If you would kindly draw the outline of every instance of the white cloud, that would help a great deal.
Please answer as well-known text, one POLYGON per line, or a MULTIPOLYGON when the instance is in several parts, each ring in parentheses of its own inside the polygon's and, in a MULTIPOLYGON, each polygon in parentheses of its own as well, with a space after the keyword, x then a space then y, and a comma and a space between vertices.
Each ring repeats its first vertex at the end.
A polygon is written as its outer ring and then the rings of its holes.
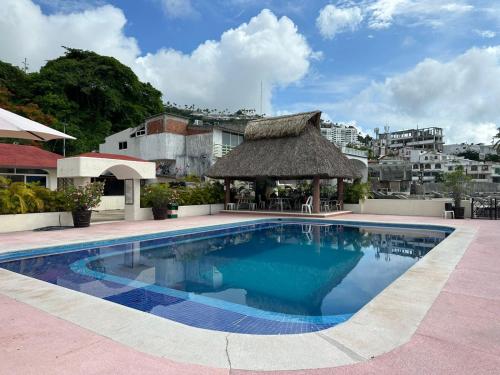
POLYGON ((316 24, 321 34, 324 38, 330 39, 334 38, 336 34, 348 31, 355 31, 363 19, 360 8, 355 6, 353 7, 339 8, 331 4, 329 4, 322 8, 316 20, 316 24))
POLYGON ((47 61, 63 54, 62 46, 93 50, 98 53, 113 56, 131 67, 142 80, 150 82, 163 92, 164 100, 184 104, 192 104, 222 109, 254 108, 260 110, 260 84, 263 83, 263 111, 270 114, 273 89, 296 82, 307 74, 311 60, 318 58, 321 54, 312 51, 304 37, 298 31, 294 23, 287 17, 277 18, 270 10, 264 10, 248 22, 223 33, 219 40, 206 41, 189 54, 166 48, 142 56, 136 40, 125 35, 124 28, 127 21, 121 9, 108 5, 67 14, 44 15, 40 8, 28 0, 4 0, 0 9, 0 59, 18 65, 26 56, 32 70, 37 70, 47 61))
POLYGON ((369 15, 368 26, 373 29, 382 29, 390 27, 397 19, 419 24, 426 23, 435 26, 443 23, 443 19, 449 16, 458 15, 472 11, 475 8, 462 0, 453 1, 443 0, 369 0, 365 2, 365 10, 369 15))
POLYGON ((190 0, 161 0, 162 6, 165 13, 168 17, 175 18, 187 18, 194 17, 199 15, 192 5, 190 0))
POLYGON ((263 10, 260 14, 252 18, 249 23, 245 23, 236 28, 224 32, 219 41, 206 41, 189 54, 169 49, 165 49, 139 58, 136 66, 139 74, 166 93, 165 99, 179 103, 195 103, 199 105, 226 107, 230 109, 249 107, 259 110, 260 102, 260 83, 263 82, 263 108, 265 113, 270 113, 272 91, 274 87, 287 85, 303 78, 308 71, 311 59, 316 57, 304 37, 300 34, 292 21, 286 17, 278 19, 270 10, 263 10))
POLYGON ((321 9, 316 20, 316 25, 321 35, 325 38, 332 39, 338 33, 357 30, 363 24, 373 30, 387 29, 395 23, 410 26, 422 25, 434 27, 445 26, 451 18, 458 17, 473 11, 474 7, 463 0, 450 1, 446 0, 363 0, 357 3, 350 1, 341 2, 341 7, 330 4, 321 9))
POLYGON ((337 116, 356 119, 358 123, 369 124, 373 127, 389 124, 392 129, 420 126, 440 126, 446 129, 447 141, 490 142, 500 122, 500 53, 500 46, 484 48, 473 48, 447 62, 442 62, 431 59, 426 59, 407 72, 388 78, 383 82, 374 82, 351 99, 340 103, 331 104, 325 103, 324 107, 337 116))
POLYGON ((497 34, 496 32, 489 30, 481 30, 475 29, 474 32, 481 37, 486 38, 494 38, 497 34))
POLYGON ((126 64, 132 64, 139 53, 139 48, 136 40, 124 34, 123 29, 126 23, 126 18, 121 10, 109 5, 72 13, 58 13, 51 15, 45 15, 38 6, 27 0, 3 0, 0 9, 0 59, 18 65, 26 57, 31 70, 38 70, 47 60, 62 55, 64 51, 63 46, 93 50, 98 53, 114 56, 126 64))

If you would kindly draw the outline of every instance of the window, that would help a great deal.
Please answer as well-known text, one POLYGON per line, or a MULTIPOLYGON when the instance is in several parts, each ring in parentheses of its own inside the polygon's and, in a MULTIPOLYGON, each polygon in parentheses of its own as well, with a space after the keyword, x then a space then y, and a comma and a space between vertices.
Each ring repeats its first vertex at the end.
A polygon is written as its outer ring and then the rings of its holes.
POLYGON ((231 133, 227 132, 223 132, 222 135, 222 144, 224 145, 228 145, 232 147, 236 147, 237 146, 243 142, 243 135, 239 134, 231 133))
POLYGON ((419 165, 418 164, 414 164, 413 167, 413 169, 419 169, 419 165))
POLYGON ((434 159, 437 160, 438 158, 438 156, 434 156, 434 159))
POLYGON ((427 169, 431 169, 431 165, 429 164, 425 164, 425 167, 423 168, 427 169))
POLYGON ((481 169, 483 171, 488 171, 488 165, 483 165, 481 169))
POLYGON ((136 138, 137 137, 142 136, 146 134, 146 131, 145 126, 140 127, 135 133, 136 138))
POLYGON ((448 171, 453 171, 453 167, 451 166, 449 166, 448 169, 448 171))
POLYGON ((428 158, 429 157, 425 156, 425 160, 428 160, 428 158))
POLYGON ((478 170, 478 166, 476 165, 472 166, 471 167, 471 171, 477 171, 478 170))
POLYGON ((441 169, 441 164, 440 163, 436 163, 435 165, 435 169, 441 169))
POLYGON ((123 150, 128 148, 127 142, 125 141, 123 142, 119 142, 119 150, 123 150))
POLYGON ((30 175, 26 176, 26 183, 31 183, 38 182, 40 186, 46 187, 47 181, 45 176, 28 176, 30 175))

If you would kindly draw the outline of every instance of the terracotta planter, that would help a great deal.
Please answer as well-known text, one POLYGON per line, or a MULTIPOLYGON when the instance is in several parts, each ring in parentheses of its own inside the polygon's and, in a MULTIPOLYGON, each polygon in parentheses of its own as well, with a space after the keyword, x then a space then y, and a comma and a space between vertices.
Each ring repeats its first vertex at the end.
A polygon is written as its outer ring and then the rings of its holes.
POLYGON ((167 211, 168 211, 167 208, 161 208, 153 207, 152 210, 154 220, 164 220, 166 219, 168 214, 167 211))
POLYGON ((89 227, 90 225, 92 211, 90 210, 79 210, 81 211, 76 211, 72 212, 74 227, 78 228, 89 227))

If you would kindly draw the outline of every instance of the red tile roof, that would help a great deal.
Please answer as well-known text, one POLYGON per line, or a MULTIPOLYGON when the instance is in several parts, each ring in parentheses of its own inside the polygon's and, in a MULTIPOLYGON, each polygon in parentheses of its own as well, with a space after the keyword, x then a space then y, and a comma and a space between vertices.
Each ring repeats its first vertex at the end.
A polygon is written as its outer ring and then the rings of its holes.
POLYGON ((54 153, 32 146, 0 143, 0 166, 4 167, 45 168, 57 168, 57 160, 62 158, 61 155, 54 153))
POLYGON ((89 152, 90 153, 86 153, 82 154, 76 156, 79 157, 88 157, 99 158, 116 159, 120 160, 137 161, 143 162, 147 161, 142 159, 123 155, 105 153, 89 152))

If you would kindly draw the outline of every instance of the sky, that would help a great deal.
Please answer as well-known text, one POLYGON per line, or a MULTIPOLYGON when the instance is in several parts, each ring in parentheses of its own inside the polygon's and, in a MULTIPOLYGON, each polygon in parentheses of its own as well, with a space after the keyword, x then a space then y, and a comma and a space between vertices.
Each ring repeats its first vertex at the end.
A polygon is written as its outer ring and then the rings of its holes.
POLYGON ((500 0, 342 0, 336 1, 238 0, 0 0, 0 60, 20 66, 25 57, 31 71, 36 71, 47 61, 63 54, 62 46, 92 50, 100 54, 112 56, 131 67, 141 80, 149 82, 163 93, 164 102, 232 110, 252 108, 267 115, 276 115, 320 109, 324 119, 356 125, 363 133, 373 134, 374 129, 389 126, 391 130, 433 126, 444 127, 446 143, 463 142, 490 142, 500 124, 500 0))

